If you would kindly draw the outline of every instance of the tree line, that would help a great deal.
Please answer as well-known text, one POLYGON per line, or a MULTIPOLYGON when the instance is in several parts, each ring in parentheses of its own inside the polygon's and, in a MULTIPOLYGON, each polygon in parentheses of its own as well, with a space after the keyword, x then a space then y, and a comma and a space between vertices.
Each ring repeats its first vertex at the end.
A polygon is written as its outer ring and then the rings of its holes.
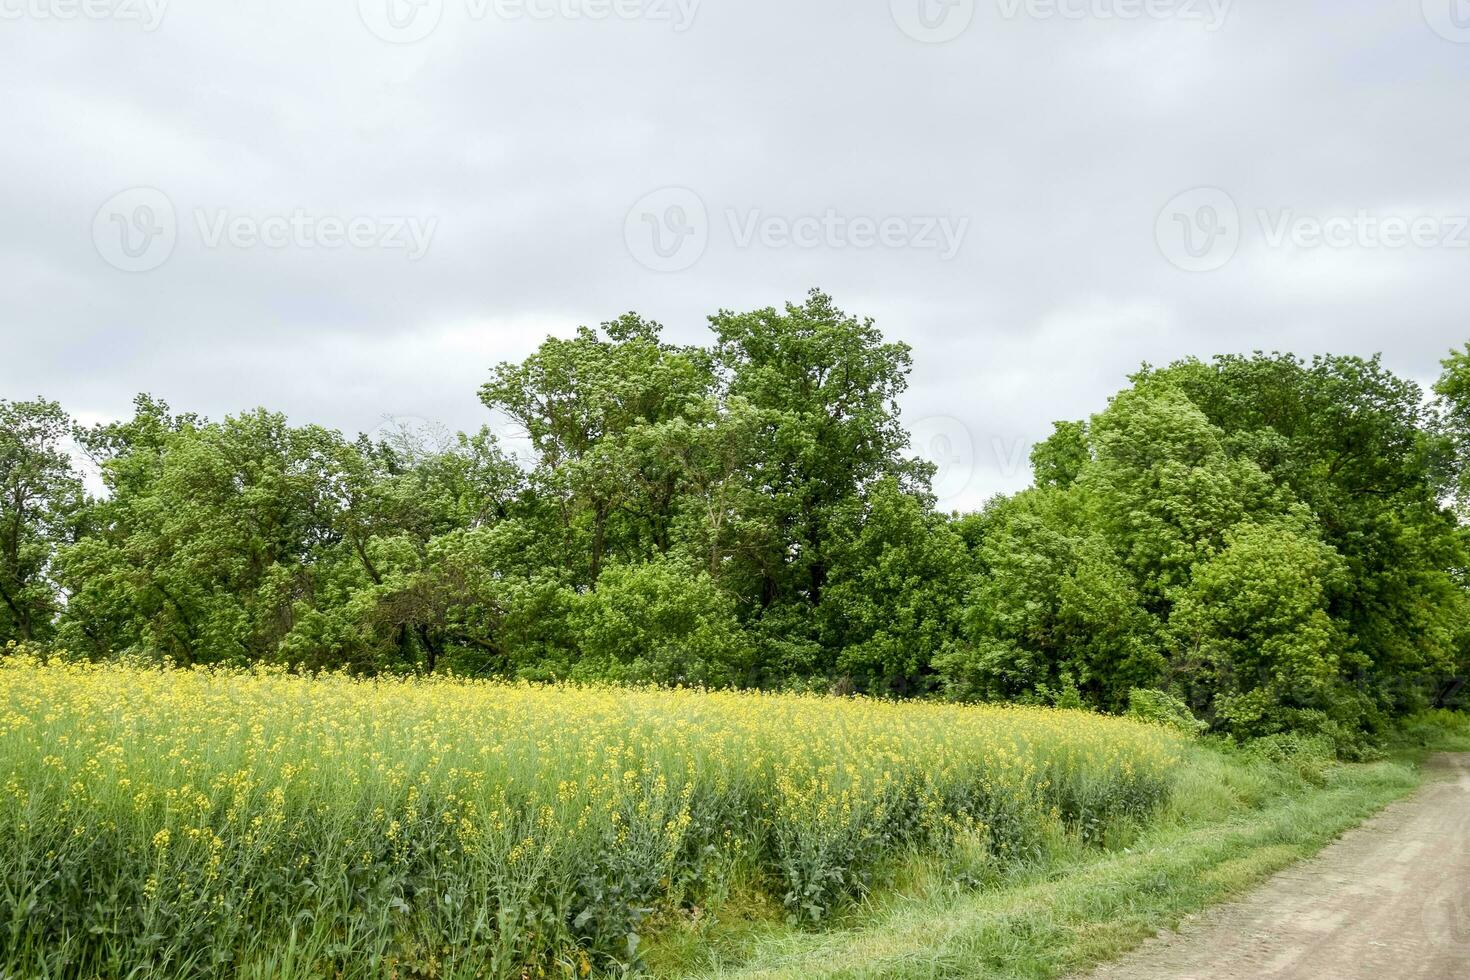
POLYGON ((1433 393, 1391 373, 1375 358, 1252 354, 1144 367, 1091 419, 1062 422, 1033 452, 1034 485, 967 514, 940 513, 931 490, 932 467, 913 458, 897 405, 911 372, 911 351, 815 291, 800 304, 712 316, 706 346, 669 345, 657 324, 632 314, 542 345, 525 360, 493 367, 479 397, 525 432, 532 458, 516 460, 488 429, 438 440, 412 430, 355 439, 260 408, 215 422, 140 394, 131 419, 83 428, 53 401, 0 401, 0 641, 47 646, 80 657, 146 656, 185 665, 264 662, 364 672, 437 671, 525 678, 802 688, 900 696, 1012 699, 1122 710, 1135 690, 1170 692, 1217 729, 1242 736, 1309 730, 1347 741, 1419 706, 1457 704, 1470 661, 1464 504, 1470 497, 1470 348, 1450 354, 1433 393), (105 491, 89 494, 75 462, 80 453, 95 463, 105 491))

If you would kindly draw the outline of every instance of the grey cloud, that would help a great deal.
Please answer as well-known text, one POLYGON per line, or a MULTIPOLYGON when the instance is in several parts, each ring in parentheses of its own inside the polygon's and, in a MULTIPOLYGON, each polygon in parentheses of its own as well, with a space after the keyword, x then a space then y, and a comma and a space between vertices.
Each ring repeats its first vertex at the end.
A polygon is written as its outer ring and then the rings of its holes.
MULTIPOLYGON (((1219 31, 1182 18, 1005 17, 1014 4, 979 0, 967 30, 937 45, 904 34, 887 0, 703 0, 686 31, 658 19, 479 18, 464 0, 443 0, 439 26, 417 44, 387 44, 368 29, 355 3, 259 3, 240 8, 173 0, 151 33, 125 21, 0 20, 0 292, 0 395, 58 397, 76 413, 119 414, 139 388, 214 416, 261 403, 350 430, 373 427, 384 413, 430 417, 467 429, 487 420, 474 389, 494 360, 523 356, 545 334, 637 309, 693 341, 712 311, 782 302, 817 284, 916 348, 910 419, 958 418, 974 441, 974 473, 955 506, 1026 482, 1013 447, 1046 436, 1052 420, 1092 412, 1139 362, 1254 348, 1383 353, 1392 367, 1424 380, 1448 347, 1465 342, 1470 249, 1273 248, 1254 224, 1257 209, 1314 216, 1470 214, 1469 44, 1446 38, 1435 0, 1356 5, 1236 0, 1219 31), (379 248, 208 247, 193 215, 224 210, 258 221, 299 210, 339 219, 410 215, 438 222, 423 258, 379 248), (928 249, 741 245, 724 222, 727 210, 795 220, 832 211, 848 220, 948 216, 970 221, 960 252, 947 261, 928 249), (1156 219, 1170 198, 1197 186, 1222 188, 1240 208, 1241 246, 1222 269, 1194 274, 1171 265, 1155 238, 1156 219), (158 269, 130 274, 108 265, 91 238, 99 206, 133 186, 162 189, 178 212, 178 243, 158 269), (709 212, 708 245, 687 270, 669 273, 642 266, 624 241, 630 207, 666 186, 693 189, 709 212)), ((1129 0, 1076 0, 1068 9, 1121 9, 1129 0)))

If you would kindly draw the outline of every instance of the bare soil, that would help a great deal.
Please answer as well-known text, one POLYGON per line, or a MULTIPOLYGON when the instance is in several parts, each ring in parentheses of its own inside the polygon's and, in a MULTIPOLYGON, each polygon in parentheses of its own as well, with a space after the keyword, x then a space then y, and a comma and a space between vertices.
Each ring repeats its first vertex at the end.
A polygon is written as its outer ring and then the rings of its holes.
POLYGON ((1470 980, 1470 754, 1442 754, 1430 759, 1431 780, 1413 796, 1394 805, 1324 849, 1319 855, 1278 875, 1245 898, 1186 920, 1177 932, 1163 933, 1130 955, 1093 973, 1090 980, 1443 980, 1470 980))

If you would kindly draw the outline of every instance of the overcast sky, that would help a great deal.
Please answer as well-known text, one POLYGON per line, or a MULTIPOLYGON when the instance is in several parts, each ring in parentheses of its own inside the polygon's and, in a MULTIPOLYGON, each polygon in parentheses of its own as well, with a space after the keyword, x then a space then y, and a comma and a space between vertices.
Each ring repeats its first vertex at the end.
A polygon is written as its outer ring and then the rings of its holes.
POLYGON ((299 420, 370 432, 389 414, 471 429, 489 420, 475 393, 495 361, 522 358, 545 336, 638 310, 682 343, 704 340, 708 313, 780 304, 818 286, 914 348, 915 369, 904 409, 923 449, 947 464, 940 487, 948 505, 964 507, 1027 482, 1026 451, 1056 420, 1091 414, 1140 362, 1258 348, 1383 354, 1392 368, 1428 383, 1446 351, 1470 338, 1470 0, 253 0, 0 0, 0 397, 49 396, 87 420, 124 415, 140 389, 214 417, 264 403, 299 420))

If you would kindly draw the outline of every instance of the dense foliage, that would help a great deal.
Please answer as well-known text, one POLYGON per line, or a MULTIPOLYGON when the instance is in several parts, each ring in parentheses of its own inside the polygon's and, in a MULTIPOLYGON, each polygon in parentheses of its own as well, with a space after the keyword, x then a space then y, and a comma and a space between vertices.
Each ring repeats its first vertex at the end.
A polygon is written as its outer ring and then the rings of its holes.
POLYGON ((1033 453, 1035 486, 964 516, 936 512, 927 465, 914 460, 896 405, 910 375, 910 351, 815 292, 801 305, 713 316, 708 346, 669 345, 657 325, 633 315, 546 342, 522 362, 495 366, 480 393, 487 407, 526 435, 531 458, 515 460, 489 431, 436 440, 419 431, 355 440, 260 409, 213 422, 140 395, 133 418, 82 430, 50 401, 0 403, 0 638, 51 644, 88 659, 135 655, 187 665, 273 663, 370 673, 444 670, 503 678, 635 681, 1017 700, 1124 711, 1136 691, 1165 691, 1214 728, 1247 737, 1304 729, 1348 747, 1398 713, 1458 703, 1470 653, 1464 515, 1470 495, 1470 347, 1451 356, 1432 398, 1373 359, 1254 354, 1144 368, 1091 420, 1063 422, 1033 453), (105 490, 87 496, 71 458, 80 451, 97 464, 105 490))
POLYGON ((305 677, 270 668, 163 670, 120 664, 41 663, 22 654, 0 665, 0 915, 0 972, 8 976, 502 977, 624 975, 650 925, 693 917, 735 892, 761 899, 794 923, 824 922, 836 907, 865 892, 883 866, 911 855, 1003 868, 1059 838, 1089 841, 1148 818, 1168 798, 1184 741, 1160 726, 1041 708, 908 704, 799 695, 513 684, 426 678, 366 682, 338 674, 305 677))

